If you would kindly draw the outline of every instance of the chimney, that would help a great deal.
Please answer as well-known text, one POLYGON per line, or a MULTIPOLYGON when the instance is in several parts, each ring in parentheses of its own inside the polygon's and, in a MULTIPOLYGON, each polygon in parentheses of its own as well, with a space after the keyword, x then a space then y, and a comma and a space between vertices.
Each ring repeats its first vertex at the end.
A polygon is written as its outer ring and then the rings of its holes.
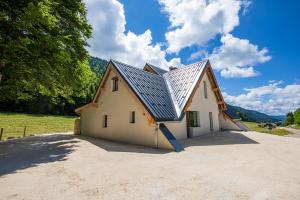
POLYGON ((169 69, 171 71, 177 69, 176 67, 170 66, 169 69))

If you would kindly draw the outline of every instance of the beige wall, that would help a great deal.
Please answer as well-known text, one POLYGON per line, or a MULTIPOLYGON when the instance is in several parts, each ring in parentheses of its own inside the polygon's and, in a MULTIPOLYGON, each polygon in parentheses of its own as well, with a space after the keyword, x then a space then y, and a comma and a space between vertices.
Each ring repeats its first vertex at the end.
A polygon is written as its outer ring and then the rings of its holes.
POLYGON ((177 139, 183 139, 187 138, 187 129, 186 122, 186 118, 184 115, 184 118, 180 121, 164 122, 163 122, 166 126, 172 133, 175 137, 177 139))
POLYGON ((241 130, 234 122, 229 119, 224 118, 223 114, 220 114, 219 117, 220 123, 220 127, 221 125, 222 130, 235 130, 239 131, 241 130))
POLYGON ((172 149, 172 147, 164 136, 156 128, 157 126, 154 122, 150 123, 151 119, 149 113, 139 101, 132 91, 122 78, 119 76, 119 86, 118 91, 114 92, 111 91, 111 79, 117 75, 116 71, 112 70, 109 75, 103 91, 102 91, 98 101, 98 108, 90 107, 83 110, 81 114, 81 133, 85 135, 123 142, 148 146, 152 147, 156 147, 168 149, 172 149), (135 123, 130 123, 130 111, 135 111, 136 121, 135 123), (103 129, 103 117, 106 113, 108 116, 108 127, 103 129))

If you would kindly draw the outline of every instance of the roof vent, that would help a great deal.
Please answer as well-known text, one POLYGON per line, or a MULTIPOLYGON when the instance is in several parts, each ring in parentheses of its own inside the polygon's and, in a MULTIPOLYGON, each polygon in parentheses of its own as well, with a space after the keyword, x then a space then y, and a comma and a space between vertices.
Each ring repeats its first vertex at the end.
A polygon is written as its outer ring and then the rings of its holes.
POLYGON ((170 66, 169 69, 171 71, 177 69, 176 67, 170 66))

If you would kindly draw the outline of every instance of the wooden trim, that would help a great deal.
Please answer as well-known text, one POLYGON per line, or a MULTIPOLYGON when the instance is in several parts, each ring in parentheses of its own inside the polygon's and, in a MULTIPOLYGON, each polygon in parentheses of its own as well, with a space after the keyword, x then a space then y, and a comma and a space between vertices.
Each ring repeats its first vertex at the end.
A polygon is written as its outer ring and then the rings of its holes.
POLYGON ((217 82, 215 77, 211 66, 209 62, 209 60, 207 64, 208 66, 208 73, 207 73, 210 80, 213 84, 212 83, 213 87, 213 90, 217 98, 217 101, 224 102, 221 104, 217 104, 219 105, 219 109, 222 110, 226 110, 226 105, 220 89, 217 82))

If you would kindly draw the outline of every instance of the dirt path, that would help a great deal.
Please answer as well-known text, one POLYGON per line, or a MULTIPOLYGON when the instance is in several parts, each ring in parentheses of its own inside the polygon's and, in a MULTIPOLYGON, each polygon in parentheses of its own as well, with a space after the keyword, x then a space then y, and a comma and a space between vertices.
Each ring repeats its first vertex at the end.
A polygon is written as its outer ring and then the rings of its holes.
POLYGON ((300 130, 298 129, 284 127, 280 127, 292 133, 294 134, 286 135, 290 137, 300 138, 300 130))
POLYGON ((95 139, 83 137, 75 137, 71 135, 53 135, 32 137, 0 143, 0 199, 34 199, 41 199, 46 200, 55 199, 72 200, 99 199, 103 200, 120 199, 136 200, 153 199, 238 199, 283 199, 287 200, 300 198, 300 140, 292 137, 283 137, 253 132, 224 132, 210 136, 205 136, 181 141, 186 150, 179 153, 131 145, 121 144, 95 139))

